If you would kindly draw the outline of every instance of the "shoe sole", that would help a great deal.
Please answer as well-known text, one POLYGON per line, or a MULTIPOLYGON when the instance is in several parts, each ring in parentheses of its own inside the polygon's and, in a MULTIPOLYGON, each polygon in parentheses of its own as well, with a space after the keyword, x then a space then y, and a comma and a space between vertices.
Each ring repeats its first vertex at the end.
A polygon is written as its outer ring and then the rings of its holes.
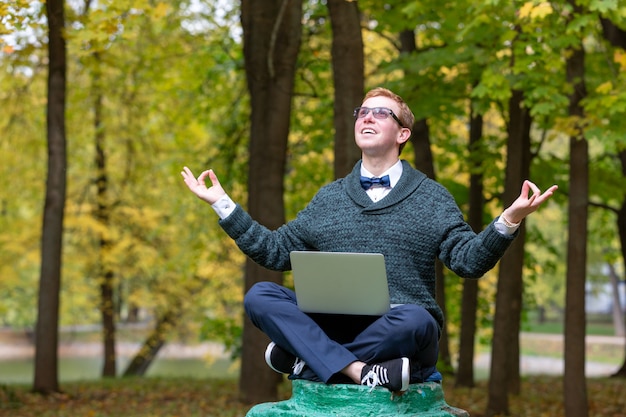
POLYGON ((404 392, 408 390, 409 389, 410 375, 410 363, 408 358, 404 357, 402 359, 401 357, 402 363, 402 387, 400 391, 400 392, 404 392), (404 378, 405 374, 408 377, 404 378))
POLYGON ((273 349, 276 345, 273 341, 267 347, 264 354, 265 360, 268 366, 274 371, 280 374, 284 373, 280 371, 273 367, 271 361, 271 353, 273 349))

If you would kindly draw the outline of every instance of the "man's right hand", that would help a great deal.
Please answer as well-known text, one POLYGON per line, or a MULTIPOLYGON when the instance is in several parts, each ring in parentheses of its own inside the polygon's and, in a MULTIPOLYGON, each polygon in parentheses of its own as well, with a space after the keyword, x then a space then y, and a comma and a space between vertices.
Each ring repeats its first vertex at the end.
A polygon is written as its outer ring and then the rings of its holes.
POLYGON ((181 173, 183 177, 184 181, 187 186, 196 196, 210 204, 213 204, 226 194, 213 170, 210 169, 203 172, 196 178, 190 169, 186 165, 181 173), (209 187, 205 184, 205 180, 208 175, 212 185, 209 187))

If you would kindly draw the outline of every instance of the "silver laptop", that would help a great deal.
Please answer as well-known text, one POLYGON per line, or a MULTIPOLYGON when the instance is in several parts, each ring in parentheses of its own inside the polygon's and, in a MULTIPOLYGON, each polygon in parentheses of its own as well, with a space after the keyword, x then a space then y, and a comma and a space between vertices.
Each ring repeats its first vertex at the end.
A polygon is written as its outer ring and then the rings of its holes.
POLYGON ((321 313, 367 315, 381 315, 390 310, 390 302, 384 258, 382 254, 374 253, 356 253, 305 251, 292 251, 290 255, 295 289, 298 305, 301 310, 308 313, 321 313))

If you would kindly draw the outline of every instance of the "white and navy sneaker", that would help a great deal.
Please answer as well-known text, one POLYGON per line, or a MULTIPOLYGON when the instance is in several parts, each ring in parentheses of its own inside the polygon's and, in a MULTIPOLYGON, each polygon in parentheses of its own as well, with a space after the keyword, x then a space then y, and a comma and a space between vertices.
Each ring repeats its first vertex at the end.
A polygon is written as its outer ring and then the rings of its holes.
POLYGON ((407 391, 409 387, 410 375, 410 367, 408 358, 404 357, 376 364, 365 365, 361 374, 361 385, 367 385, 373 390, 375 387, 380 386, 388 389, 393 393, 401 393, 407 391))
POLYGON ((279 373, 297 375, 301 372, 305 365, 304 361, 292 354, 288 352, 273 342, 271 342, 267 347, 265 353, 265 361, 271 369, 279 373))

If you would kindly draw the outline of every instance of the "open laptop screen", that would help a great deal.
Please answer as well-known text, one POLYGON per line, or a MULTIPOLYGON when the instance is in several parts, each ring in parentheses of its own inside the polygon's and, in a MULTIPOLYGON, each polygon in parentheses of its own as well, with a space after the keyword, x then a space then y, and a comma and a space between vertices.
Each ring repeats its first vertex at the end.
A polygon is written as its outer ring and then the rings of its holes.
POLYGON ((367 315, 381 315, 389 311, 390 301, 385 266, 384 255, 377 253, 355 253, 337 252, 295 251, 290 254, 294 283, 298 306, 302 311, 310 313, 321 313, 367 315))

